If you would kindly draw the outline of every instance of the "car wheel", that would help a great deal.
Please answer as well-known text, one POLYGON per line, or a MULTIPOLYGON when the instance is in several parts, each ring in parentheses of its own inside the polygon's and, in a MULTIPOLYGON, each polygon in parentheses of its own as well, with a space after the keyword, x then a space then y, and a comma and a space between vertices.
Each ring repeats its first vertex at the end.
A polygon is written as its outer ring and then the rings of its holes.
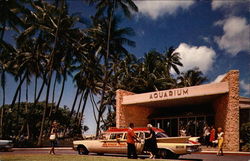
POLYGON ((168 151, 164 149, 159 149, 159 157, 162 159, 166 159, 168 156, 168 151))
POLYGON ((178 154, 174 154, 174 153, 168 150, 164 149, 159 149, 159 157, 163 159, 178 159, 179 157, 179 155, 178 154))
POLYGON ((79 145, 77 148, 79 156, 80 155, 88 155, 89 151, 87 149, 84 145, 79 145))

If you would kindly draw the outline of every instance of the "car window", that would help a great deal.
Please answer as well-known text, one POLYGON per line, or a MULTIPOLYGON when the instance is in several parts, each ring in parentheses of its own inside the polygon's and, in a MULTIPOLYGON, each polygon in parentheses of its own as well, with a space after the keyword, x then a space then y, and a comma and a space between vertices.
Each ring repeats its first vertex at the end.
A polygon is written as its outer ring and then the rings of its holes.
POLYGON ((113 140, 114 139, 122 139, 123 133, 112 133, 109 138, 109 139, 113 140))
POLYGON ((137 135, 140 139, 144 139, 144 134, 145 133, 141 132, 137 135))
POLYGON ((98 139, 103 140, 107 140, 109 137, 110 136, 106 133, 103 133, 99 135, 98 138, 98 139))
POLYGON ((125 139, 127 139, 127 133, 125 133, 124 138, 125 139))

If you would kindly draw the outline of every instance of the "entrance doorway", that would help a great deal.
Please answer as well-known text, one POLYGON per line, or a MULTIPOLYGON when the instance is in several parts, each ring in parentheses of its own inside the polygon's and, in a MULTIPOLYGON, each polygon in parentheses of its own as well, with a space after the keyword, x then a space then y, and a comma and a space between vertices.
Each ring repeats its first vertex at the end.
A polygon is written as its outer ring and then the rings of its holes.
POLYGON ((169 136, 180 136, 180 130, 185 130, 187 136, 202 136, 203 134, 203 129, 206 124, 210 126, 213 125, 214 125, 214 117, 212 116, 205 115, 201 116, 186 116, 174 117, 156 118, 152 119, 151 124, 156 127, 163 129, 169 136))

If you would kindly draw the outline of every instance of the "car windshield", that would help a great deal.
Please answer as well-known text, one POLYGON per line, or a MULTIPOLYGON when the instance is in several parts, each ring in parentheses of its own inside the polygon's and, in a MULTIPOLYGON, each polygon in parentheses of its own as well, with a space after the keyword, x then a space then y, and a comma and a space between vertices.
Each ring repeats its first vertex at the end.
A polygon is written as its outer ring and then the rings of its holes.
POLYGON ((167 134, 162 132, 158 132, 157 134, 156 132, 156 138, 165 138, 169 136, 167 134))

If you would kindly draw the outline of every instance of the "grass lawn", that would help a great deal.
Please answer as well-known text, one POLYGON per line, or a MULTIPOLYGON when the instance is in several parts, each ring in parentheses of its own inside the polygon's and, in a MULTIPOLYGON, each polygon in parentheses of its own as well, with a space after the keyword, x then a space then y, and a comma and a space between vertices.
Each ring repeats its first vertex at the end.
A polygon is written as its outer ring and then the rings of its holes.
MULTIPOLYGON (((42 154, 32 154, 34 155, 28 154, 17 154, 13 155, 1 155, 0 157, 0 161, 133 161, 130 159, 128 159, 124 157, 119 157, 101 156, 89 156, 71 155, 61 154, 56 155, 42 154)), ((164 161, 162 160, 156 160, 159 161, 164 161)), ((149 160, 148 158, 147 160, 149 160)))

